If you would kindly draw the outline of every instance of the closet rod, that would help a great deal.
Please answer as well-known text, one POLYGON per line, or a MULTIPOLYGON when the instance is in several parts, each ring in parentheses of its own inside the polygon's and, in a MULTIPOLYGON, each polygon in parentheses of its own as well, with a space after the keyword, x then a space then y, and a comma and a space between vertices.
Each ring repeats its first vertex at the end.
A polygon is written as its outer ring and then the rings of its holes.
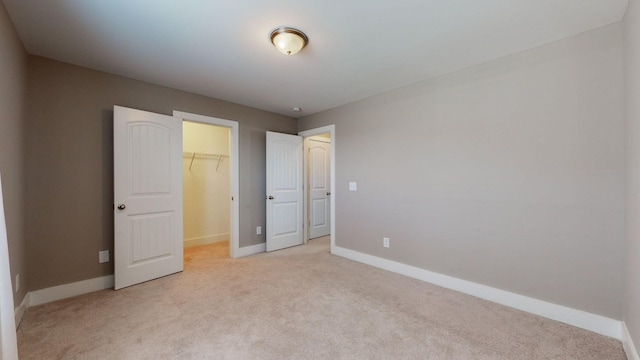
POLYGON ((220 154, 201 153, 199 152, 183 152, 183 157, 188 157, 207 158, 214 158, 223 157, 228 158, 229 156, 230 155, 220 154))

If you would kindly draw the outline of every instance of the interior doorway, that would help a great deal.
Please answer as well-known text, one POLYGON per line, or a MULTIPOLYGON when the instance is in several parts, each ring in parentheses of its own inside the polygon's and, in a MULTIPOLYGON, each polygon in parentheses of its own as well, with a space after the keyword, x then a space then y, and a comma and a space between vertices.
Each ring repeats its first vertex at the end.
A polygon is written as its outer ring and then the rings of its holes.
POLYGON ((231 183, 229 155, 230 151, 230 130, 225 127, 188 121, 183 121, 183 202, 184 248, 212 244, 228 246, 231 232, 231 183))
MULTIPOLYGON (((229 233, 228 237, 229 245, 229 256, 232 258, 240 257, 246 255, 240 250, 239 243, 239 203, 238 199, 239 185, 239 161, 238 156, 239 150, 238 146, 239 130, 238 122, 230 120, 223 119, 202 115, 178 111, 174 111, 172 116, 182 119, 183 123, 187 122, 224 128, 228 130, 228 158, 223 156, 220 166, 226 161, 228 167, 229 185, 229 193, 227 196, 229 199, 229 233)), ((215 166, 217 166, 221 158, 214 158, 215 166)), ((185 166, 183 152, 183 167, 185 166)))
MULTIPOLYGON (((319 136, 326 138, 330 140, 329 153, 329 164, 328 168, 329 174, 329 195, 327 196, 329 213, 329 231, 331 252, 334 252, 336 241, 335 214, 336 191, 335 176, 335 164, 336 132, 335 125, 329 125, 299 132, 298 135, 306 139, 319 136)), ((304 215, 304 223, 309 224, 310 211, 309 210, 309 196, 305 196, 304 215)), ((309 163, 308 159, 305 159, 304 164, 304 177, 307 177, 309 173, 309 163)), ((309 239, 309 231, 305 231, 304 241, 306 244, 309 239)), ((305 179, 305 183, 308 183, 308 179, 305 179)))

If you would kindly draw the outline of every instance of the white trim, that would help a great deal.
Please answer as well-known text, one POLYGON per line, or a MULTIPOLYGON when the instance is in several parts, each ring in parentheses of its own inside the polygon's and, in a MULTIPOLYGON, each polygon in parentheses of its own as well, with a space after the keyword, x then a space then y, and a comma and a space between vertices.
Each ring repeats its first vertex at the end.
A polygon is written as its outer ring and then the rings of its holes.
POLYGON ((620 340, 622 340, 622 329, 620 321, 602 316, 532 298, 464 280, 393 261, 366 254, 340 247, 333 247, 331 252, 336 255, 420 280, 500 304, 571 325, 620 340))
POLYGON ((637 351, 632 338, 629 332, 625 322, 622 322, 622 339, 621 339, 625 353, 626 353, 628 360, 640 360, 640 358, 637 351))
POLYGON ((13 297, 14 295, 11 276, 9 260, 8 240, 6 226, 2 188, 2 182, 0 178, 0 359, 5 359, 9 360, 18 359, 14 301, 13 297))
MULTIPOLYGON (((336 160, 336 132, 335 125, 333 124, 317 128, 298 132, 298 136, 307 137, 328 133, 330 134, 331 143, 330 158, 330 180, 331 184, 330 207, 330 219, 331 223, 330 245, 331 252, 334 253, 335 247, 336 232, 335 223, 336 186, 336 173, 335 168, 336 160)), ((305 202, 304 209, 304 224, 308 224, 308 216, 305 202)), ((307 171, 306 167, 308 162, 304 161, 304 175, 306 176, 307 171)), ((304 237, 305 244, 308 240, 308 231, 305 231, 305 239, 304 237)))
POLYGON ((27 307, 35 306, 63 299, 106 289, 113 288, 114 284, 114 275, 107 275, 109 276, 100 277, 62 285, 34 291, 29 294, 30 298, 27 307))
POLYGON ((15 328, 17 329, 19 326, 21 322, 24 315, 27 311, 30 306, 30 292, 25 295, 25 296, 19 306, 15 308, 14 312, 15 322, 15 328))
POLYGON ((221 234, 217 234, 201 237, 196 237, 184 240, 184 247, 189 247, 208 244, 212 244, 214 243, 228 241, 230 234, 228 233, 223 233, 221 234))
POLYGON ((241 257, 243 257, 259 253, 261 253, 266 251, 266 243, 261 243, 259 244, 253 245, 239 248, 237 252, 235 253, 237 254, 236 258, 241 257))
POLYGON ((230 161, 230 173, 231 195, 233 199, 231 202, 231 210, 230 247, 230 258, 240 257, 239 253, 240 249, 239 244, 239 169, 239 123, 235 121, 179 111, 173 110, 173 116, 184 120, 208 124, 229 128, 230 132, 230 151, 229 155, 230 161))
POLYGON ((303 137, 303 204, 303 244, 307 244, 310 238, 310 219, 309 204, 310 190, 308 185, 309 183, 309 178, 308 174, 309 170, 309 149, 308 138, 303 137))
POLYGON ((14 309, 15 327, 17 329, 24 315, 30 307, 40 305, 51 302, 84 294, 111 288, 114 286, 114 275, 100 277, 63 285, 42 289, 27 293, 19 306, 14 309))

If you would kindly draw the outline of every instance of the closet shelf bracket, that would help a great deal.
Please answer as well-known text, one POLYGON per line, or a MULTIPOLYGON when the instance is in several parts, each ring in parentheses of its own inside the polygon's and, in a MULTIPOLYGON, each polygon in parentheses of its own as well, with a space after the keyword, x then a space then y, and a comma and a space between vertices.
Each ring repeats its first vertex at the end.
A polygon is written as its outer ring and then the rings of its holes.
POLYGON ((191 171, 192 165, 196 155, 195 151, 192 156, 191 161, 189 167, 189 171, 191 171))

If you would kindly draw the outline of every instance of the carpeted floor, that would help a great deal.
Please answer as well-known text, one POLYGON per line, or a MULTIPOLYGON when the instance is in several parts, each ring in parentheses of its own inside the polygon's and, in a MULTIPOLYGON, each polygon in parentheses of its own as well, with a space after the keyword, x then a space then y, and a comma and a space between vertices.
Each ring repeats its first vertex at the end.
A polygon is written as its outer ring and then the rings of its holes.
POLYGON ((590 360, 626 359, 620 342, 593 333, 334 256, 329 254, 328 237, 311 241, 308 245, 236 260, 229 259, 225 244, 185 249, 185 272, 117 291, 106 290, 31 308, 25 316, 18 332, 20 359, 532 359, 569 359, 590 360))

